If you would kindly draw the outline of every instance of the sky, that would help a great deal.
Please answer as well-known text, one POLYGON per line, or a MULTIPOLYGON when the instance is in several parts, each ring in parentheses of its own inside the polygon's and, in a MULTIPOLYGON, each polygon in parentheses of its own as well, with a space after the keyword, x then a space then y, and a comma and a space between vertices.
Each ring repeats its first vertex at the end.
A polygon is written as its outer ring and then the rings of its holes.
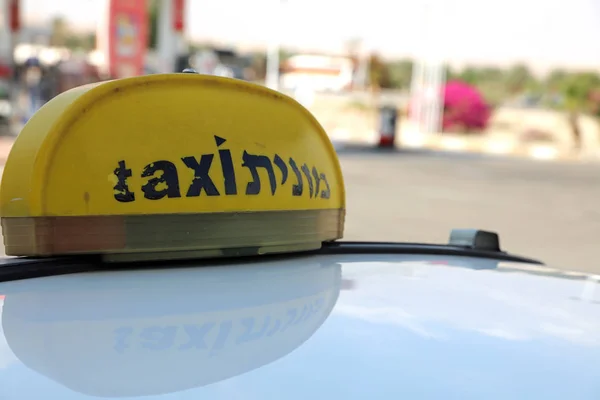
MULTIPOLYGON (((425 29, 424 0, 285 0, 284 6, 277 8, 278 0, 187 0, 187 35, 196 40, 212 40, 241 45, 264 45, 278 32, 282 45, 318 50, 342 51, 344 43, 353 38, 362 38, 366 46, 391 56, 414 56, 428 47, 437 54, 443 54, 451 62, 472 62, 504 65, 520 61, 539 67, 554 65, 578 68, 600 68, 600 0, 504 0, 500 2, 485 0, 430 0, 429 29, 425 29), (426 32, 430 33, 428 42, 426 32)), ((26 19, 40 20, 55 15, 63 15, 74 25, 94 27, 103 0, 23 0, 26 19)))

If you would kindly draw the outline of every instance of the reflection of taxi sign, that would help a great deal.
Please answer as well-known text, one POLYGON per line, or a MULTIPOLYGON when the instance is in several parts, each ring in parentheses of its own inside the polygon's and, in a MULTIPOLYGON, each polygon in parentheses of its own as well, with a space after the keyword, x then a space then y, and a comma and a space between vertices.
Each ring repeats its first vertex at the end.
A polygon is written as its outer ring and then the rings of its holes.
POLYGON ((265 264, 250 264, 224 279, 220 268, 169 269, 160 274, 122 271, 97 275, 93 282, 83 282, 73 275, 57 276, 53 286, 33 289, 26 285, 12 284, 1 314, 6 341, 12 352, 25 366, 74 391, 90 396, 115 398, 160 395, 208 385, 254 370, 282 358, 308 341, 329 316, 339 296, 342 266, 336 264, 298 263, 292 259, 265 264))
POLYGON ((340 238, 343 232, 345 201, 344 187, 339 162, 326 134, 315 118, 293 99, 264 87, 237 80, 196 74, 165 74, 131 78, 77 87, 51 100, 30 120, 16 140, 5 167, 0 195, 0 211, 7 255, 42 256, 82 253, 99 253, 115 260, 255 254, 315 249, 323 242, 340 238))

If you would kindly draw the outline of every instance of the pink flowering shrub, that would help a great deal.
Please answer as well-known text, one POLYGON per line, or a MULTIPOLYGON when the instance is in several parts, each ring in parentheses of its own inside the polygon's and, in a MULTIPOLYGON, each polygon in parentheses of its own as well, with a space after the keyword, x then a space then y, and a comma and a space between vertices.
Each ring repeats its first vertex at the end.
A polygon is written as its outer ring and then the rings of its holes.
POLYGON ((444 131, 480 131, 486 129, 490 116, 491 112, 490 108, 481 95, 475 88, 466 83, 458 81, 449 81, 444 88, 444 112, 442 126, 444 131))

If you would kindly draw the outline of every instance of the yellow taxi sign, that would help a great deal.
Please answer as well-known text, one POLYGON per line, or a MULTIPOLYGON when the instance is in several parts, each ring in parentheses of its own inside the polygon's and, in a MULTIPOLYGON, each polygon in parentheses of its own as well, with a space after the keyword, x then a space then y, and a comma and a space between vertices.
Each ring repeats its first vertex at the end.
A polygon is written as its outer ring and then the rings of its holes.
POLYGON ((124 79, 79 87, 58 96, 38 111, 17 138, 5 167, 0 194, 0 215, 4 229, 6 252, 10 255, 47 255, 81 253, 124 253, 188 251, 197 250, 219 252, 223 249, 276 247, 283 251, 291 246, 315 248, 318 242, 340 238, 342 234, 345 204, 344 184, 338 159, 326 134, 314 117, 293 99, 264 87, 233 79, 195 74, 163 74, 124 79))

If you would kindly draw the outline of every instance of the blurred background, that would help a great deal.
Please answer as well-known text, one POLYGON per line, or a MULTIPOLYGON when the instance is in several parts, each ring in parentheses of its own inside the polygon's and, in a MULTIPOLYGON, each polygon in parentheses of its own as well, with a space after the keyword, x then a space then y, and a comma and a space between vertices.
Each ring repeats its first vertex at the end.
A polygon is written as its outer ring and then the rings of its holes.
POLYGON ((505 250, 540 259, 559 268, 600 272, 596 259, 600 232, 600 41, 600 3, 596 0, 483 2, 475 0, 368 1, 314 0, 0 0, 0 161, 2 165, 15 137, 34 112, 52 97, 75 86, 115 78, 195 69, 200 73, 226 76, 266 85, 296 98, 319 119, 338 151, 347 184, 348 198, 346 239, 398 241, 445 242, 452 228, 479 228, 498 232, 505 250))

